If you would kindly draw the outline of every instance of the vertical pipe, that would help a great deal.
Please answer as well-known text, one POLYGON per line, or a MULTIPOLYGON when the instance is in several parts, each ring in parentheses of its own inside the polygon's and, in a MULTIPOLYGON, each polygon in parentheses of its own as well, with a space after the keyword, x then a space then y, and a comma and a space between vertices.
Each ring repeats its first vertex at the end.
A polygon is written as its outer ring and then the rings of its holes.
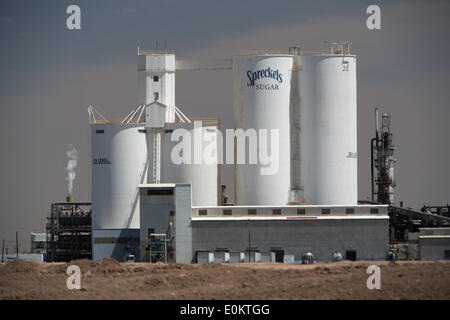
POLYGON ((18 247, 19 249, 18 242, 18 231, 16 231, 16 257, 18 260, 19 255, 18 257, 18 247))
POLYGON ((164 239, 164 263, 167 263, 167 240, 165 236, 164 239))
POLYGON ((250 262, 250 254, 251 250, 250 243, 250 230, 248 233, 248 262, 250 262))
POLYGON ((301 168, 302 164, 301 155, 301 106, 301 102, 299 82, 300 74, 302 66, 300 58, 295 50, 294 53, 292 69, 291 84, 289 114, 290 112, 290 189, 288 199, 288 204, 293 204, 295 205, 304 204, 304 191, 303 182, 301 174, 301 168))
POLYGON ((376 133, 375 137, 371 141, 371 185, 372 193, 371 197, 372 201, 375 201, 374 194, 375 196, 375 186, 374 167, 374 160, 375 162, 374 155, 374 148, 378 147, 379 141, 379 125, 378 120, 379 116, 379 109, 375 107, 375 127, 376 133), (376 142, 374 147, 373 142, 376 142))
POLYGON ((377 139, 376 138, 372 138, 371 141, 370 146, 371 144, 371 200, 374 201, 374 164, 374 143, 377 139))
POLYGON ((51 206, 50 225, 50 261, 53 262, 54 262, 54 222, 54 216, 55 204, 52 203, 51 206))
POLYGON ((378 117, 379 111, 379 109, 377 108, 375 108, 375 121, 376 133, 376 137, 378 141, 379 133, 379 125, 378 121, 379 115, 378 117))

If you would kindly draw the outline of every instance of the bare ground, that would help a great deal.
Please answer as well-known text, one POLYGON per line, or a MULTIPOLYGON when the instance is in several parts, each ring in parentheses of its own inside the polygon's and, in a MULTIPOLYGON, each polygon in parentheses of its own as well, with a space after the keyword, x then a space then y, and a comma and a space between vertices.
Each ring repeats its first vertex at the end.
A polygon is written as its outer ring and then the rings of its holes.
POLYGON ((289 265, 273 263, 217 264, 207 265, 153 264, 139 263, 131 264, 119 263, 112 259, 105 259, 101 261, 79 260, 68 263, 35 263, 16 260, 6 263, 0 263, 0 299, 185 299, 221 299, 225 300, 236 299, 419 299, 450 299, 450 261, 406 261, 391 265, 385 261, 371 262, 353 262, 347 261, 336 263, 308 265, 289 265), (81 267, 81 290, 68 290, 66 284, 66 268, 73 263, 81 267), (367 278, 366 267, 374 263, 381 267, 381 290, 368 290, 366 284, 367 278))

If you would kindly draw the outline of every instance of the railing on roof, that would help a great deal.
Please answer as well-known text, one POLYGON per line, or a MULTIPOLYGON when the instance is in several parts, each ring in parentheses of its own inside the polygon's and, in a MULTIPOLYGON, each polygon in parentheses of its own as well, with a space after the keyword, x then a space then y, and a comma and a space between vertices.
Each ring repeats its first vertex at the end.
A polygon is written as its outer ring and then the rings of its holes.
POLYGON ((145 124, 145 121, 141 119, 139 122, 134 121, 129 123, 122 123, 123 119, 119 119, 115 118, 117 119, 109 119, 108 121, 96 120, 95 121, 93 120, 90 121, 89 124, 96 125, 96 124, 101 125, 114 125, 121 124, 125 125, 136 124, 145 124))
POLYGON ((274 50, 243 50, 245 51, 241 51, 240 54, 241 56, 250 55, 274 55, 278 54, 285 55, 289 55, 290 53, 286 51, 274 50))
POLYGON ((303 50, 294 52, 292 51, 278 51, 256 50, 247 50, 245 51, 241 51, 240 54, 241 56, 252 55, 292 55, 294 54, 306 56, 309 55, 343 55, 341 54, 349 55, 351 54, 349 50, 340 51, 336 50, 335 51, 327 50, 303 50))
POLYGON ((278 55, 276 54, 283 55, 319 55, 323 54, 350 55, 350 50, 351 42, 325 42, 331 45, 330 50, 305 50, 300 46, 295 46, 289 47, 288 51, 280 50, 249 50, 241 51, 239 55, 278 55))
MULTIPOLYGON (((145 109, 147 105, 143 104, 134 108, 133 107, 126 117, 120 120, 116 119, 107 119, 97 110, 91 105, 88 107, 89 121, 90 124, 145 124, 146 120, 145 109), (96 114, 102 118, 98 120, 95 116, 96 114)), ((191 123, 191 119, 184 114, 179 108, 175 106, 171 106, 175 115, 175 124, 178 116, 178 123, 191 123)), ((212 119, 202 119, 204 122, 211 123, 215 121, 218 121, 219 126, 221 121, 212 119)))
POLYGON ((138 47, 138 55, 156 54, 175 54, 175 50, 140 50, 138 47))
POLYGON ((112 121, 102 120, 95 120, 91 119, 90 122, 90 124, 108 124, 112 123, 112 121))

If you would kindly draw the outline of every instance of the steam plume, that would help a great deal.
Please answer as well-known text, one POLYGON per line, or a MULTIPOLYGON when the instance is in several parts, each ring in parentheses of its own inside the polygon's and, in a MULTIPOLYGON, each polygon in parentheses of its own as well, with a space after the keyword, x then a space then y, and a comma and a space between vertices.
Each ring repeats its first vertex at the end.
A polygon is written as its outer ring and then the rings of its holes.
POLYGON ((73 187, 74 181, 76 176, 75 169, 77 165, 77 151, 71 143, 68 147, 68 151, 66 151, 66 153, 68 160, 66 170, 66 179, 68 194, 70 197, 72 194, 73 187))

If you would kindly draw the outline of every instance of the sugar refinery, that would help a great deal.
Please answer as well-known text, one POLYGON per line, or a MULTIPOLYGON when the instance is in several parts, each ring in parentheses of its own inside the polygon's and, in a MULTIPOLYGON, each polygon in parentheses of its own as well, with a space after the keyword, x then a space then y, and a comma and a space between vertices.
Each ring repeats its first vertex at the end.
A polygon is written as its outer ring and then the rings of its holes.
POLYGON ((111 257, 121 261, 162 262, 173 263, 266 262, 300 263, 341 259, 358 260, 384 260, 389 252, 395 252, 398 257, 441 259, 450 255, 448 225, 450 220, 448 206, 424 208, 420 211, 393 206, 395 157, 389 114, 376 115, 376 136, 371 140, 372 201, 358 201, 357 98, 356 55, 350 53, 350 43, 332 43, 330 50, 310 52, 298 47, 290 47, 286 52, 244 52, 230 59, 212 60, 177 60, 173 51, 144 51, 137 49, 138 94, 137 106, 120 121, 109 120, 92 106, 88 107, 92 145, 92 204, 68 201, 53 204, 47 227, 47 261, 65 261, 75 258, 91 257, 95 260, 111 257), (219 119, 191 119, 175 101, 175 74, 182 70, 210 70, 217 72, 232 69, 234 130, 225 134, 219 119), (223 164, 234 165, 234 203, 229 203, 221 178, 223 164))

